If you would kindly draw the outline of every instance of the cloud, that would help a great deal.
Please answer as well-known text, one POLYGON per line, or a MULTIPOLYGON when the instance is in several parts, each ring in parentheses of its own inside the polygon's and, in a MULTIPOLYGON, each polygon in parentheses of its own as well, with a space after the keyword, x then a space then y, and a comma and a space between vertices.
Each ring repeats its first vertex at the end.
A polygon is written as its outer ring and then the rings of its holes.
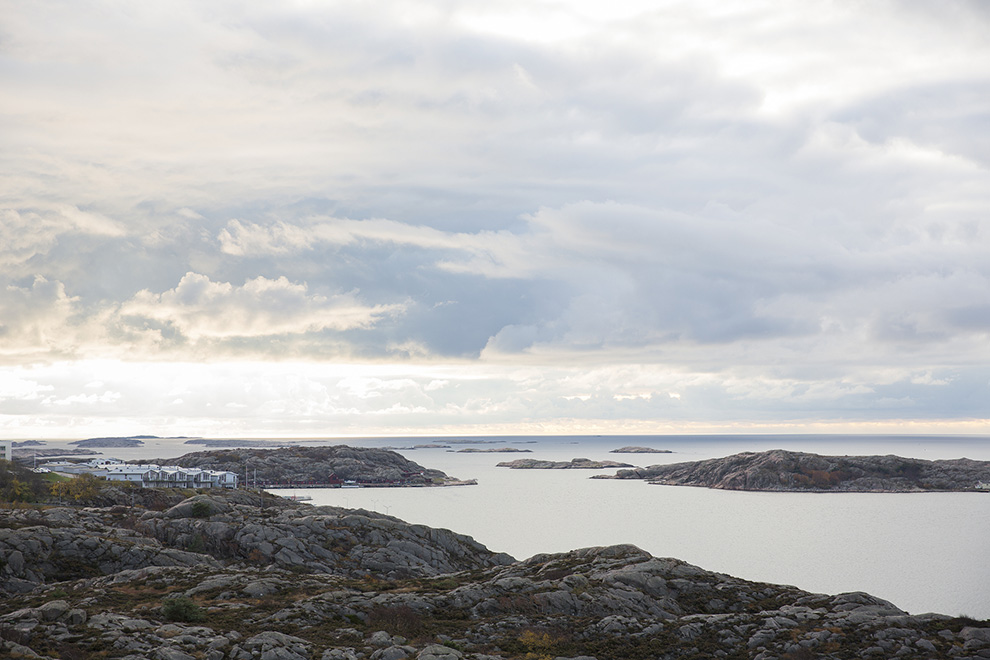
POLYGON ((76 300, 66 294, 64 285, 60 282, 51 282, 39 276, 28 286, 9 285, 0 291, 0 353, 14 357, 28 353, 56 353, 71 350, 73 335, 71 330, 73 307, 76 300))
MULTIPOLYGON (((496 2, 483 5, 377 0, 372 3, 172 3, 169 8, 98 1, 82 6, 11 5, 3 16, 0 156, 0 359, 5 365, 75 359, 182 361, 361 362, 346 379, 252 378, 250 393, 220 371, 208 372, 230 399, 185 390, 176 374, 159 413, 228 419, 259 409, 279 421, 289 410, 314 419, 371 416, 410 429, 425 419, 460 425, 474 413, 493 425, 532 420, 760 418, 895 414, 978 414, 963 389, 985 376, 990 282, 988 80, 990 14, 977 1, 949 0, 935 9, 913 0, 880 3, 784 2, 496 2), (440 364, 457 366, 448 373, 406 373, 440 364), (393 374, 374 371, 383 360, 404 365, 393 374)), ((38 384, 66 411, 108 406, 136 415, 159 395, 91 373, 38 384)))
POLYGON ((240 287, 227 282, 215 282, 206 276, 191 272, 182 277, 176 288, 157 294, 144 290, 121 306, 120 317, 146 319, 170 325, 190 340, 297 334, 327 330, 339 331, 369 327, 384 316, 401 312, 401 305, 371 306, 361 304, 353 293, 326 295, 310 292, 305 284, 294 283, 283 277, 272 279, 259 277, 248 280, 240 287))

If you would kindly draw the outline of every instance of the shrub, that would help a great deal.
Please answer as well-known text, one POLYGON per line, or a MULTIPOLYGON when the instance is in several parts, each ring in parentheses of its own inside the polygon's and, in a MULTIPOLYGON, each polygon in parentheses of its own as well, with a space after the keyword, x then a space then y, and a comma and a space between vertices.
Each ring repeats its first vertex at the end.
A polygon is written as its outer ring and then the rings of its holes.
POLYGON ((525 658, 528 660, 549 660, 552 656, 551 652, 555 642, 548 632, 539 632, 531 630, 526 630, 519 636, 518 640, 526 651, 525 658))
POLYGON ((167 599, 163 602, 162 608, 162 612, 166 620, 178 622, 198 622, 204 620, 205 617, 200 607, 193 601, 189 598, 184 596, 180 596, 167 599))
POLYGON ((197 501, 192 504, 191 511, 191 516, 195 518, 208 518, 212 513, 212 509, 209 503, 204 501, 197 501))
POLYGON ((202 533, 194 533, 190 538, 186 546, 186 551, 202 554, 206 552, 206 543, 202 533))
POLYGON ((377 605, 369 613, 369 625, 375 628, 382 629, 392 634, 401 634, 407 636, 411 636, 420 632, 424 626, 423 617, 408 605, 399 605, 393 606, 377 605))

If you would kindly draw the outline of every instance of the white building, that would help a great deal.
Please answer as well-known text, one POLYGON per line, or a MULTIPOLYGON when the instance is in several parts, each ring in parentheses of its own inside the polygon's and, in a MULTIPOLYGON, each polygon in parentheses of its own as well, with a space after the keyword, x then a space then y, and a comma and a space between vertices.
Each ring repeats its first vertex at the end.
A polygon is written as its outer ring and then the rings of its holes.
POLYGON ((233 472, 208 470, 172 466, 115 464, 104 466, 98 473, 104 476, 110 481, 124 481, 137 484, 143 487, 166 488, 236 488, 238 480, 237 474, 233 472))
POLYGON ((0 441, 0 459, 8 461, 12 461, 12 443, 9 441, 0 441))

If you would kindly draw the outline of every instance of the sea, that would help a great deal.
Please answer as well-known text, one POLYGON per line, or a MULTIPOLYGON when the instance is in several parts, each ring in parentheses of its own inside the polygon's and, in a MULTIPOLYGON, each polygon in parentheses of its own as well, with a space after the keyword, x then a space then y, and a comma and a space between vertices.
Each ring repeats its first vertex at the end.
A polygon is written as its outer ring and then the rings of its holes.
MULTIPOLYGON (((631 544, 660 557, 673 557, 710 570, 753 581, 792 585, 815 593, 869 592, 913 614, 932 612, 990 620, 990 493, 764 493, 653 485, 637 480, 590 479, 593 474, 614 474, 614 470, 513 470, 496 464, 520 458, 566 461, 576 458, 619 461, 641 466, 691 461, 777 448, 831 455, 890 454, 931 460, 963 457, 990 461, 990 436, 844 435, 640 435, 632 436, 545 436, 326 438, 290 441, 302 445, 342 444, 392 448, 413 461, 461 479, 477 479, 477 485, 435 488, 367 488, 272 490, 279 495, 312 497, 311 503, 377 511, 414 523, 443 528, 471 536, 494 551, 507 553, 518 559, 592 546, 631 544), (613 450, 631 445, 668 451, 672 453, 616 454, 613 450), (528 453, 462 452, 513 447, 528 453)), ((176 440, 147 440, 143 447, 100 451, 125 460, 173 457, 203 448, 176 440)))

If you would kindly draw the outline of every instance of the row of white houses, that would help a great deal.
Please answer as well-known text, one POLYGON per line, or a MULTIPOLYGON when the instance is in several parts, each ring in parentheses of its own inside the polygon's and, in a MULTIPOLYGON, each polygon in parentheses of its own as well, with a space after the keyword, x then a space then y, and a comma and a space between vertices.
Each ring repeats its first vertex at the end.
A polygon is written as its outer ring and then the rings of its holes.
POLYGON ((173 466, 161 466, 154 464, 134 465, 124 463, 116 459, 95 459, 84 463, 46 463, 45 468, 56 472, 72 474, 89 473, 99 477, 103 477, 110 481, 129 482, 143 487, 164 488, 237 488, 238 476, 235 472, 173 466))
POLYGON ((138 484, 144 487, 164 488, 168 487, 191 488, 237 488, 238 475, 234 472, 172 466, 116 464, 106 466, 96 472, 97 476, 103 476, 110 481, 122 481, 138 484))

